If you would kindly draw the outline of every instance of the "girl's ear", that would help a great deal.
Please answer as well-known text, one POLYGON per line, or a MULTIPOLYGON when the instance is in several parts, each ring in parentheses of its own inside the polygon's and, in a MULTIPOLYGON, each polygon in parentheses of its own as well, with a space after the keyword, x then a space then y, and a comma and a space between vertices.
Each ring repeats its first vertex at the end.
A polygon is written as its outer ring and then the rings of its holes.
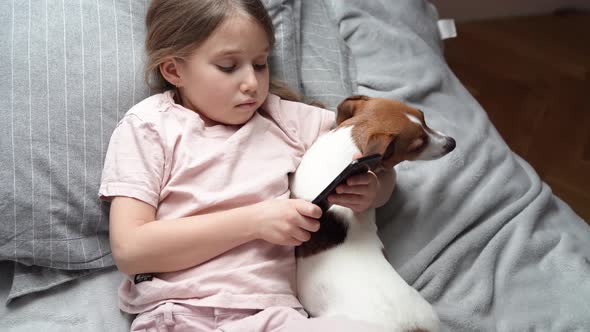
POLYGON ((159 69, 162 75, 166 81, 173 85, 177 87, 183 87, 182 80, 180 69, 180 65, 177 59, 172 57, 168 58, 159 65, 159 69))

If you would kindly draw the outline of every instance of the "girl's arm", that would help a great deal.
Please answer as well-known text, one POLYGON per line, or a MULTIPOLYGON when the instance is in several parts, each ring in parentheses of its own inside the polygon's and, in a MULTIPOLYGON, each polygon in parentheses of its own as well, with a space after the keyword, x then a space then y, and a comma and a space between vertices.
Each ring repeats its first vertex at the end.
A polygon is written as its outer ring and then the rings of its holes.
POLYGON ((286 199, 268 201, 248 206, 220 212, 171 220, 155 220, 156 209, 147 203, 128 197, 117 196, 112 200, 110 216, 110 238, 113 255, 119 271, 131 275, 141 273, 169 272, 185 269, 202 263, 237 246, 256 239, 262 239, 272 243, 283 245, 298 245, 310 238, 309 232, 319 229, 320 208, 306 201, 286 199))

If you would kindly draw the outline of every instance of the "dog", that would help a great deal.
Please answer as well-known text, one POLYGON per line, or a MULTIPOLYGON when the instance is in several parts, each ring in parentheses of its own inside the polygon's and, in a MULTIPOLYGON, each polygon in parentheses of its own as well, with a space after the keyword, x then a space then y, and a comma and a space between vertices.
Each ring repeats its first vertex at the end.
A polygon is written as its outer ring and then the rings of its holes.
MULTIPOLYGON (((385 256, 383 246, 377 234, 374 208, 358 213, 340 205, 333 205, 320 217, 320 229, 311 235, 311 239, 296 248, 298 296, 303 306, 312 317, 328 317, 341 316, 378 325, 389 331, 412 332, 425 331, 434 332, 440 330, 440 321, 432 306, 413 288, 406 283, 392 267, 385 256)), ((408 160, 431 160, 439 158, 451 152, 456 146, 455 140, 426 126, 423 112, 395 100, 362 96, 352 96, 341 102, 337 108, 336 128, 318 138, 305 154, 296 172, 290 178, 292 197, 312 200, 352 161, 352 156, 359 153, 365 156, 377 153, 383 156, 375 172, 392 168, 400 162, 408 160)))

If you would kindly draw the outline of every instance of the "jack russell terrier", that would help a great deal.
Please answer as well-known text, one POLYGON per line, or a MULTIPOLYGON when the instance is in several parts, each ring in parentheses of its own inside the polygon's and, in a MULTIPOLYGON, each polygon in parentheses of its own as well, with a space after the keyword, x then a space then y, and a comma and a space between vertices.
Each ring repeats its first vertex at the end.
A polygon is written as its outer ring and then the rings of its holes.
MULTIPOLYGON (((383 245, 378 236, 374 208, 358 213, 340 205, 332 205, 320 219, 320 229, 311 235, 311 239, 296 248, 298 296, 305 309, 314 317, 342 316, 379 325, 390 331, 410 332, 427 331, 432 332, 440 330, 440 322, 432 306, 414 289, 401 278, 386 259, 383 245)), ((383 168, 391 168, 403 160, 433 160, 443 156, 455 149, 455 140, 427 126, 422 112, 397 101, 363 96, 351 96, 337 106, 337 127, 317 140, 306 153, 291 180, 292 196, 312 201, 350 162, 353 155, 359 153, 365 156, 377 153, 383 155, 376 172, 383 168)))

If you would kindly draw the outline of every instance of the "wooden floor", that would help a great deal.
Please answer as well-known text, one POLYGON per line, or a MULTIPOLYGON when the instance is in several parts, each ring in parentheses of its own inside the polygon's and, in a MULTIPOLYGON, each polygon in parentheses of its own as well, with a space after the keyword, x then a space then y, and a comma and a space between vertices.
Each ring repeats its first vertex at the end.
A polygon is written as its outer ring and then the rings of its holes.
POLYGON ((556 195, 563 199, 584 219, 590 223, 590 13, 564 13, 544 16, 461 23, 457 23, 458 37, 445 41, 445 54, 450 67, 488 113, 491 120, 511 148, 531 164, 556 195))

